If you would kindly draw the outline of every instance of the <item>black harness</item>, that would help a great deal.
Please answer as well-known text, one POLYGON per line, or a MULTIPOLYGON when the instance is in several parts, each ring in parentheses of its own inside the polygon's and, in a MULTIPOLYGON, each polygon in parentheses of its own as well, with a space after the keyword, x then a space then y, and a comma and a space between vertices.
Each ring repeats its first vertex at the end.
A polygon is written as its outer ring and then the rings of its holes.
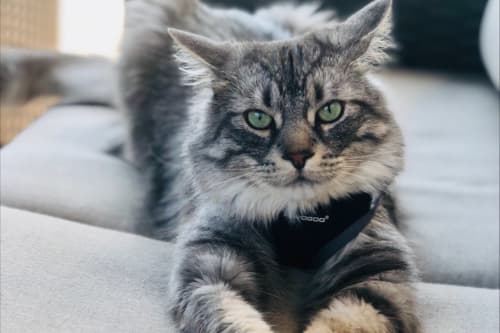
POLYGON ((379 198, 375 198, 365 193, 351 195, 348 199, 333 200, 327 205, 319 207, 313 211, 305 213, 292 219, 282 214, 272 224, 272 236, 279 263, 287 266, 305 269, 317 268, 359 235, 372 219, 379 204, 379 198))

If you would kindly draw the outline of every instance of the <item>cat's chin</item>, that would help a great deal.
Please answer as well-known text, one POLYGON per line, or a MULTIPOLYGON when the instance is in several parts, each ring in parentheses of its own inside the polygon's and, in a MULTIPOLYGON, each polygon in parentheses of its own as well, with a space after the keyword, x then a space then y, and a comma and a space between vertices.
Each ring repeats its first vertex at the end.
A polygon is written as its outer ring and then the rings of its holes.
POLYGON ((283 185, 279 186, 261 183, 260 186, 241 186, 237 188, 230 185, 216 195, 211 197, 212 200, 218 200, 217 204, 222 205, 222 209, 232 215, 238 217, 238 220, 265 223, 274 220, 279 214, 284 213, 289 216, 293 216, 301 212, 310 210, 320 205, 325 204, 334 197, 342 197, 349 193, 349 188, 342 189, 338 187, 339 192, 335 191, 330 183, 326 182, 322 183, 314 182, 304 178, 298 179, 287 186, 283 185))
POLYGON ((320 173, 312 171, 294 171, 289 173, 284 176, 285 177, 269 180, 266 183, 270 186, 272 186, 282 190, 292 189, 308 188, 306 187, 316 186, 327 183, 331 180, 331 173, 329 177, 323 177, 320 173))
POLYGON ((271 180, 255 179, 251 182, 241 179, 228 183, 223 186, 211 191, 203 191, 207 202, 232 216, 236 216, 237 220, 261 223, 272 221, 281 213, 292 216, 305 212, 327 203, 333 199, 343 198, 359 192, 375 194, 385 189, 387 182, 394 176, 385 169, 381 169, 377 174, 377 169, 372 167, 367 173, 362 168, 356 177, 344 177, 340 176, 328 178, 318 172, 304 173, 302 177, 297 173, 284 174, 271 180))
POLYGON ((316 180, 314 180, 307 177, 302 174, 298 174, 298 175, 281 187, 288 188, 303 187, 313 186, 314 185, 320 183, 316 180))

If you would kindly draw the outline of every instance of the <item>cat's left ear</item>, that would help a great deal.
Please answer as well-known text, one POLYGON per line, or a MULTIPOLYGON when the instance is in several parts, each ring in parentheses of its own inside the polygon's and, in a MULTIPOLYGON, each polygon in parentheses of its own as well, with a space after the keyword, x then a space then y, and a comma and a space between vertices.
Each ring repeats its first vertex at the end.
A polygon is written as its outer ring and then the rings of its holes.
POLYGON ((349 41, 353 48, 353 55, 356 59, 355 62, 361 70, 368 70, 373 67, 379 66, 389 60, 390 57, 387 52, 395 46, 392 36, 392 0, 377 0, 372 2, 350 17, 342 24, 342 28, 350 41, 349 41))
POLYGON ((359 69, 363 71, 369 70, 384 63, 391 58, 388 53, 395 45, 392 36, 392 0, 375 0, 351 16, 346 20, 330 29, 326 32, 328 40, 334 44, 343 47, 347 53, 346 56, 359 69))

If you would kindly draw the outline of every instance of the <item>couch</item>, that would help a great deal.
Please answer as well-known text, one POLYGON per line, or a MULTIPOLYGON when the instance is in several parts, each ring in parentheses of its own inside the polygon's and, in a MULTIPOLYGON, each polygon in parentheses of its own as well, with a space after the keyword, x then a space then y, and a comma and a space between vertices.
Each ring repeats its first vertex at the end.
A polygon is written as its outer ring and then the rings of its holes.
MULTIPOLYGON (((11 143, 0 150, 1 239, 0 244, 0 329, 2 333, 39 332, 174 332, 166 314, 166 289, 172 258, 172 244, 151 239, 144 235, 139 215, 144 189, 142 175, 118 155, 125 133, 124 117, 118 110, 90 105, 59 105, 50 110, 11 143)), ((395 113, 406 139, 406 168, 394 187, 400 211, 400 227, 415 251, 423 282, 418 284, 418 313, 422 319, 424 332, 441 333, 496 333, 500 331, 499 314, 499 94, 484 75, 464 75, 394 69, 377 74, 374 79, 386 93, 390 107, 395 113)), ((498 43, 491 57, 491 44, 482 47, 492 80, 498 85, 498 43)), ((498 16, 490 25, 498 38, 498 16)))

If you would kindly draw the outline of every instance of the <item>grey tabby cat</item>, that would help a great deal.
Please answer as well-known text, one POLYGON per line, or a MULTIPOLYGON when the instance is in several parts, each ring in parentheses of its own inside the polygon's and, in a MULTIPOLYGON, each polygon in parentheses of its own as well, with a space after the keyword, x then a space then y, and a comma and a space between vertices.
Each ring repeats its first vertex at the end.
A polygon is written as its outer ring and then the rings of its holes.
POLYGON ((169 311, 178 331, 184 333, 355 333, 401 333, 420 332, 415 312, 413 283, 417 279, 410 248, 397 229, 388 188, 403 166, 403 143, 400 131, 377 88, 371 84, 366 74, 389 59, 386 52, 391 46, 391 0, 376 0, 343 22, 335 21, 331 12, 318 11, 316 6, 278 5, 249 14, 238 10, 216 9, 194 0, 129 0, 122 56, 119 65, 119 106, 127 111, 130 127, 127 155, 144 175, 151 187, 145 211, 153 232, 159 238, 177 242, 176 262, 169 283, 171 307, 169 311), (369 223, 357 237, 314 267, 306 265, 315 255, 304 255, 305 265, 290 265, 290 253, 299 256, 318 246, 312 242, 286 243, 278 249, 281 229, 274 226, 280 222, 301 224, 295 219, 330 203, 357 197, 361 193, 380 200, 369 223))

